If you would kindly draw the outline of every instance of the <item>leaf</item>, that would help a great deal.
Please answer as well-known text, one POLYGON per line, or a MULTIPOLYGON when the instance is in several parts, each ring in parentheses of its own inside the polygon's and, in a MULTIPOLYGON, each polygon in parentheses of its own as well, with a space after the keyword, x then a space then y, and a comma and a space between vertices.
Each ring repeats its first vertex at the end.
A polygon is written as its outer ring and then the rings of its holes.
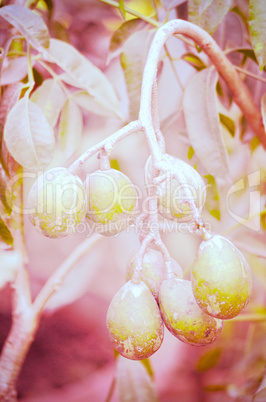
POLYGON ((182 56, 181 58, 187 62, 197 70, 199 71, 205 68, 206 68, 206 66, 199 57, 195 55, 192 53, 187 53, 183 55, 182 56))
POLYGON ((216 89, 217 77, 216 71, 212 68, 208 68, 201 71, 194 75, 188 84, 185 90, 183 101, 184 114, 189 138, 192 147, 209 174, 211 174, 216 178, 225 179, 229 177, 229 169, 228 165, 227 154, 222 136, 217 107, 216 89))
POLYGON ((220 348, 213 348, 215 349, 211 349, 204 353, 199 359, 196 364, 196 368, 198 372, 201 372, 206 371, 216 366, 217 365, 221 355, 222 351, 222 349, 220 348))
POLYGON ((219 202, 220 198, 217 185, 215 179, 211 174, 203 176, 206 178, 207 182, 207 194, 206 198, 205 207, 209 212, 212 216, 213 216, 218 220, 220 220, 220 206, 219 202))
POLYGON ((266 15, 265 0, 249 0, 249 30, 251 38, 252 45, 261 70, 263 68, 266 62, 266 38, 265 34, 266 28, 266 15))
POLYGON ((124 6, 124 0, 119 0, 119 8, 121 11, 124 17, 126 16, 126 12, 124 6))
POLYGON ((257 61, 254 51, 251 49, 237 49, 236 51, 243 54, 244 56, 242 63, 242 65, 244 65, 247 59, 248 58, 249 58, 255 62, 256 64, 257 62, 257 61))
POLYGON ((0 237, 6 244, 11 245, 13 244, 13 239, 12 235, 10 231, 1 217, 0 218, 0 237))
POLYGON ((187 0, 163 0, 161 1, 163 5, 163 6, 166 10, 170 10, 178 6, 186 1, 187 0))
POLYGON ((12 4, 0 8, 0 16, 6 20, 18 30, 33 47, 38 48, 42 47, 47 48, 49 47, 49 33, 47 27, 41 17, 29 9, 22 6, 12 4))
POLYGON ((2 165, 7 175, 8 175, 8 171, 6 162, 7 158, 4 158, 4 151, 2 141, 3 143, 3 135, 5 123, 8 113, 17 102, 20 96, 21 91, 23 86, 21 83, 16 83, 18 84, 11 85, 7 87, 4 91, 0 101, 0 162, 2 165))
POLYGON ((54 135, 52 129, 40 108, 28 99, 26 94, 10 111, 7 117, 4 132, 4 139, 9 152, 17 162, 26 168, 34 170, 42 170, 46 168, 52 159, 52 153, 54 146, 54 135))
POLYGON ((232 136, 234 137, 235 133, 235 124, 233 120, 227 116, 221 113, 219 113, 219 115, 220 121, 232 136))
POLYGON ((110 41, 109 51, 113 53, 114 52, 121 48, 122 46, 131 35, 137 31, 141 30, 147 26, 146 22, 140 19, 136 18, 124 22, 113 34, 110 41))
POLYGON ((13 84, 18 82, 24 78, 27 75, 28 71, 27 58, 25 57, 15 57, 17 58, 8 59, 8 61, 6 58, 3 67, 1 78, 1 85, 3 86, 13 84))
POLYGON ((59 139, 61 148, 64 153, 66 158, 69 158, 76 150, 80 142, 83 127, 83 123, 82 114, 79 108, 76 104, 72 99, 68 99, 65 103, 60 117, 59 128, 59 139))
POLYGON ((65 100, 65 96, 63 91, 56 81, 55 79, 46 79, 41 86, 37 88, 35 92, 31 96, 31 101, 37 105, 42 111, 47 119, 48 123, 53 127, 56 125, 58 118, 64 104, 65 100))
POLYGON ((0 199, 2 203, 4 208, 3 212, 8 215, 10 215, 12 211, 12 204, 13 202, 11 194, 7 191, 7 183, 6 178, 3 171, 2 172, 2 168, 0 168, 0 199))
POLYGON ((230 9, 233 0, 226 0, 222 1, 218 0, 188 0, 189 12, 189 18, 188 16, 189 21, 199 26, 211 34, 213 34, 216 29, 221 22, 224 17, 230 9))
POLYGON ((254 402, 264 402, 266 399, 266 370, 265 372, 260 385, 254 396, 252 400, 254 402))
POLYGON ((145 31, 141 31, 133 34, 128 40, 125 44, 123 48, 120 59, 121 65, 124 72, 129 100, 129 110, 130 120, 137 120, 139 113, 140 99, 142 80, 143 71, 148 51, 148 47, 150 36, 150 32, 145 31))
POLYGON ((118 395, 119 402, 158 402, 158 397, 154 385, 145 367, 140 361, 136 361, 130 360, 120 356, 117 360, 116 381, 117 385, 118 395))
POLYGON ((149 358, 145 358, 147 359, 140 360, 140 361, 144 366, 147 372, 153 381, 154 378, 154 372, 152 367, 151 362, 149 358))
POLYGON ((195 152, 194 151, 193 147, 191 145, 188 150, 188 155, 187 155, 189 160, 191 160, 195 152))
POLYGON ((50 39, 49 55, 50 61, 54 62, 70 75, 70 77, 79 83, 83 89, 84 89, 94 98, 95 102, 114 114, 119 118, 123 119, 120 109, 119 101, 112 85, 102 71, 95 66, 72 46, 69 44, 56 39, 50 39))
POLYGON ((109 110, 105 109, 103 106, 98 103, 96 103, 94 99, 88 92, 84 91, 77 91, 73 93, 72 92, 71 98, 81 107, 85 110, 97 115, 109 117, 113 116, 113 113, 109 110))

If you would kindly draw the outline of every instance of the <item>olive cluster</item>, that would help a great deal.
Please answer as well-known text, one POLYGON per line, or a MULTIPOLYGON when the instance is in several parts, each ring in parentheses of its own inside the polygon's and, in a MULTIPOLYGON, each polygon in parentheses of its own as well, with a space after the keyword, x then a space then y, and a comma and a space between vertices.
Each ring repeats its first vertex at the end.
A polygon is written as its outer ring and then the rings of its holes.
MULTIPOLYGON (((248 263, 238 249, 228 240, 222 236, 207 234, 203 238, 194 262, 190 281, 183 279, 182 269, 172 258, 167 267, 161 252, 149 246, 145 251, 139 276, 135 275, 139 260, 139 254, 136 250, 129 260, 126 273, 126 284, 116 293, 111 302, 107 314, 107 325, 111 341, 118 352, 129 359, 145 359, 157 351, 162 344, 164 333, 164 325, 178 339, 188 344, 198 346, 210 344, 218 338, 223 328, 223 320, 235 317, 246 305, 250 299, 252 283, 251 273, 248 263)), ((78 176, 72 175, 66 168, 55 168, 44 173, 34 184, 28 196, 28 207, 31 211, 30 219, 35 228, 44 235, 51 238, 59 238, 69 235, 69 225, 77 225, 84 219, 93 224, 97 224, 97 231, 104 235, 114 235, 130 226, 136 217, 137 199, 137 191, 129 178, 119 171, 112 169, 98 170, 88 176, 83 184, 78 176)), ((155 185, 158 199, 158 211, 163 217, 180 222, 197 220, 206 198, 205 187, 202 178, 191 166, 172 156, 164 154, 160 163, 164 177, 155 183, 151 159, 147 161, 145 169, 145 179, 147 187, 155 185)))

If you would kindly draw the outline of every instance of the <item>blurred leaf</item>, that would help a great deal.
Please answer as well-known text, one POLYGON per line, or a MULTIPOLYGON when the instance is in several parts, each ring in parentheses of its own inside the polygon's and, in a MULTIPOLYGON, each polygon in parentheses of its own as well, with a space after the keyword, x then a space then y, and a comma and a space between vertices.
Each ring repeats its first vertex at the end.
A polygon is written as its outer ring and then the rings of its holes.
POLYGON ((237 49, 236 51, 243 54, 244 56, 242 63, 242 65, 244 65, 246 61, 247 58, 249 58, 255 62, 256 64, 257 62, 257 61, 254 51, 251 49, 237 49))
POLYGON ((59 128, 59 139, 61 148, 65 155, 67 160, 76 150, 80 142, 82 134, 83 125, 83 121, 82 114, 79 108, 76 104, 72 99, 68 99, 65 103, 60 117, 59 128))
POLYGON ((178 6, 186 1, 187 0, 161 0, 161 2, 163 6, 166 10, 170 10, 178 6))
POLYGON ((6 244, 11 245, 13 244, 13 239, 12 235, 10 231, 0 216, 0 237, 6 244))
POLYGON ((185 119, 189 138, 192 147, 202 163, 210 174, 216 178, 227 179, 229 174, 227 155, 221 132, 217 104, 216 92, 217 74, 214 69, 208 68, 196 73, 189 82, 185 90, 183 101, 183 106, 185 119))
POLYGON ((110 162, 110 167, 113 169, 115 169, 120 171, 120 168, 118 160, 114 159, 111 159, 110 162))
POLYGON ((146 368, 147 372, 151 378, 152 379, 154 379, 154 374, 152 366, 149 358, 141 360, 140 361, 144 366, 146 368))
POLYGON ((261 70, 263 68, 266 61, 266 38, 265 34, 266 28, 266 15, 265 0, 249 0, 249 30, 251 38, 252 45, 257 59, 261 70))
POLYGON ((206 371, 214 367, 218 364, 222 351, 222 349, 220 348, 215 348, 210 350, 209 350, 206 352, 201 356, 200 357, 196 364, 196 368, 198 372, 201 372, 206 371))
MULTIPOLYGON (((27 58, 25 57, 15 57, 17 58, 8 59, 8 63, 5 67, 5 63, 2 71, 1 80, 1 85, 3 86, 13 84, 18 82, 24 78, 27 75, 28 71, 27 58)), ((34 61, 33 64, 34 66, 34 61)))
POLYGON ((139 113, 140 99, 142 80, 143 71, 148 51, 148 47, 150 36, 150 32, 146 31, 141 31, 133 34, 128 40, 125 44, 123 48, 120 59, 122 68, 124 72, 129 100, 129 115, 130 120, 137 120, 139 113))
POLYGON ((109 111, 113 112, 119 118, 123 119, 120 109, 119 101, 113 87, 107 78, 100 69, 95 66, 72 46, 62 41, 55 39, 51 39, 49 50, 50 61, 54 62, 70 75, 70 77, 78 82, 81 86, 84 89, 93 97, 96 103, 98 103, 109 111))
POLYGON ((47 27, 41 17, 29 9, 19 5, 12 4, 0 8, 0 16, 6 20, 18 30, 33 47, 38 48, 42 47, 49 48, 49 33, 47 27))
POLYGON ((193 147, 191 145, 188 150, 188 155, 187 155, 189 160, 191 160, 195 152, 194 151, 193 147))
POLYGON ((7 181, 5 176, 2 171, 2 169, 0 166, 0 199, 3 205, 4 209, 4 213, 7 213, 5 214, 10 215, 12 211, 12 197, 7 191, 7 181))
POLYGON ((41 170, 46 168, 52 159, 54 144, 54 134, 52 129, 40 108, 28 99, 26 94, 10 111, 7 117, 4 132, 4 139, 9 152, 17 162, 26 168, 34 170, 41 170))
POLYGON ((31 101, 37 105, 42 111, 47 119, 52 128, 56 125, 58 118, 62 108, 65 101, 65 95, 63 91, 56 81, 55 79, 50 79, 50 78, 43 81, 42 85, 35 90, 31 97, 31 101))
POLYGON ((134 19, 124 22, 113 34, 110 41, 110 45, 109 49, 112 53, 116 51, 121 48, 121 47, 132 34, 146 27, 147 23, 141 19, 135 18, 134 19))
POLYGON ((213 34, 216 29, 221 22, 224 17, 230 9, 233 0, 226 0, 222 1, 218 0, 188 0, 189 16, 189 21, 199 26, 211 34, 213 34))
POLYGON ((81 107, 85 110, 97 115, 109 117, 113 116, 113 113, 105 108, 100 104, 95 102, 95 100, 88 92, 84 91, 77 91, 73 93, 72 92, 71 98, 81 107))
POLYGON ((219 113, 219 115, 220 121, 232 136, 234 137, 235 133, 235 125, 233 120, 227 116, 221 113, 219 113))
POLYGON ((197 70, 199 71, 205 68, 206 68, 206 66, 199 57, 195 55, 192 53, 187 53, 183 55, 182 56, 181 58, 187 62, 193 67, 197 70))
POLYGON ((265 373, 263 377, 260 385, 252 400, 252 402, 265 402, 266 398, 266 370, 265 373))
POLYGON ((116 380, 117 385, 118 395, 119 402, 158 402, 158 397, 153 383, 145 367, 140 361, 136 361, 130 360, 120 356, 117 361, 116 380))
POLYGON ((206 178, 207 182, 207 195, 205 204, 205 208, 209 211, 209 213, 213 216, 218 220, 220 220, 220 208, 219 199, 220 199, 218 190, 217 185, 215 179, 211 174, 203 176, 206 178))
POLYGON ((23 86, 21 83, 18 83, 13 85, 9 85, 4 91, 2 96, 0 100, 0 162, 2 165, 7 175, 8 175, 8 170, 6 164, 6 160, 4 160, 8 158, 4 158, 2 145, 4 128, 6 119, 9 112, 12 108, 17 102, 20 96, 21 91, 23 86))

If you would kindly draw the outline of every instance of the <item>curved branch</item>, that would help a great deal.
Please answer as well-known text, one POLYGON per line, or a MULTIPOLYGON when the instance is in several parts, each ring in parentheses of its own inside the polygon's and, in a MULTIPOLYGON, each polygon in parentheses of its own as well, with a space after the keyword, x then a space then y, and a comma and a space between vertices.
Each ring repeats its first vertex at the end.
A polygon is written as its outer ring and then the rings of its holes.
POLYGON ((242 111, 251 128, 260 140, 266 150, 266 135, 263 125, 261 113, 254 102, 252 97, 245 83, 242 81, 234 67, 223 53, 217 44, 207 32, 193 24, 182 20, 171 20, 160 28, 157 31, 151 45, 144 71, 143 77, 141 97, 139 118, 144 127, 152 127, 152 118, 151 114, 152 96, 153 83, 155 82, 157 72, 157 68, 161 51, 168 38, 175 34, 182 34, 194 40, 197 45, 207 54, 219 73, 226 82, 232 93, 234 100, 238 105, 242 111))

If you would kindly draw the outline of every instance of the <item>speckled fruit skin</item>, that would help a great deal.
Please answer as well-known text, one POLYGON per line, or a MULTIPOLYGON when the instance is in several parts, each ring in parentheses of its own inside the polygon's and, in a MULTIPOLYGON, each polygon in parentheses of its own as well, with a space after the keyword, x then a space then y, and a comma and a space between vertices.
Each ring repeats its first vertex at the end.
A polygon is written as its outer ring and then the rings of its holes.
MULTIPOLYGON (((157 187, 159 208, 159 214, 168 219, 180 222, 191 221, 193 218, 191 207, 189 204, 188 200, 194 201, 195 206, 200 212, 205 204, 206 196, 206 191, 204 181, 194 168, 185 162, 173 156, 166 154, 164 154, 160 163, 164 168, 170 180, 161 182, 157 187), (175 178, 170 178, 171 173, 178 172, 180 179, 178 182, 175 178)), ((151 158, 150 156, 145 165, 145 182, 147 187, 152 184, 151 171, 151 158)))
POLYGON ((195 346, 201 346, 209 344, 215 341, 221 333, 223 326, 223 321, 215 319, 202 311, 197 304, 193 295, 191 284, 191 282, 186 280, 173 278, 163 281, 160 288, 159 301, 162 317, 167 329, 176 337, 183 342, 195 346))
POLYGON ((119 171, 114 169, 104 170, 105 171, 98 170, 88 176, 84 183, 87 195, 88 203, 86 218, 92 223, 96 223, 95 228, 96 231, 104 235, 114 235, 124 230, 132 224, 136 216, 137 198, 137 193, 135 187, 128 177, 119 171))
POLYGON ((210 240, 203 241, 199 248, 197 257, 193 265, 192 276, 192 286, 194 295, 199 306, 207 313, 214 317, 225 319, 235 318, 246 305, 250 299, 252 288, 252 280, 250 267, 244 257, 240 252, 230 241, 223 237, 215 234, 210 240))
POLYGON ((77 224, 84 219, 86 210, 86 194, 82 183, 79 177, 73 175, 65 168, 55 168, 46 172, 37 179, 33 185, 29 193, 27 203, 27 208, 32 211, 29 218, 34 227, 43 235, 50 238, 61 238, 69 235, 75 232, 77 224))
MULTIPOLYGON (((150 249, 145 253, 143 261, 143 266, 141 274, 141 280, 146 284, 156 300, 158 302, 159 293, 159 289, 162 281, 166 279, 167 275, 167 271, 166 266, 164 262, 162 254, 158 250, 150 249)), ((136 266, 137 261, 137 257, 138 251, 135 251, 130 258, 127 265, 126 276, 126 281, 132 279, 136 266)), ((173 271, 174 276, 178 278, 183 278, 183 273, 181 268, 177 262, 173 259, 171 259, 171 267, 173 271)))
POLYGON ((115 295, 112 300, 108 309, 106 322, 110 337, 114 347, 120 354, 127 358, 134 360, 139 360, 147 358, 157 351, 160 347, 163 340, 164 330, 163 324, 158 306, 147 286, 142 281, 136 285, 132 281, 128 281, 115 295))

